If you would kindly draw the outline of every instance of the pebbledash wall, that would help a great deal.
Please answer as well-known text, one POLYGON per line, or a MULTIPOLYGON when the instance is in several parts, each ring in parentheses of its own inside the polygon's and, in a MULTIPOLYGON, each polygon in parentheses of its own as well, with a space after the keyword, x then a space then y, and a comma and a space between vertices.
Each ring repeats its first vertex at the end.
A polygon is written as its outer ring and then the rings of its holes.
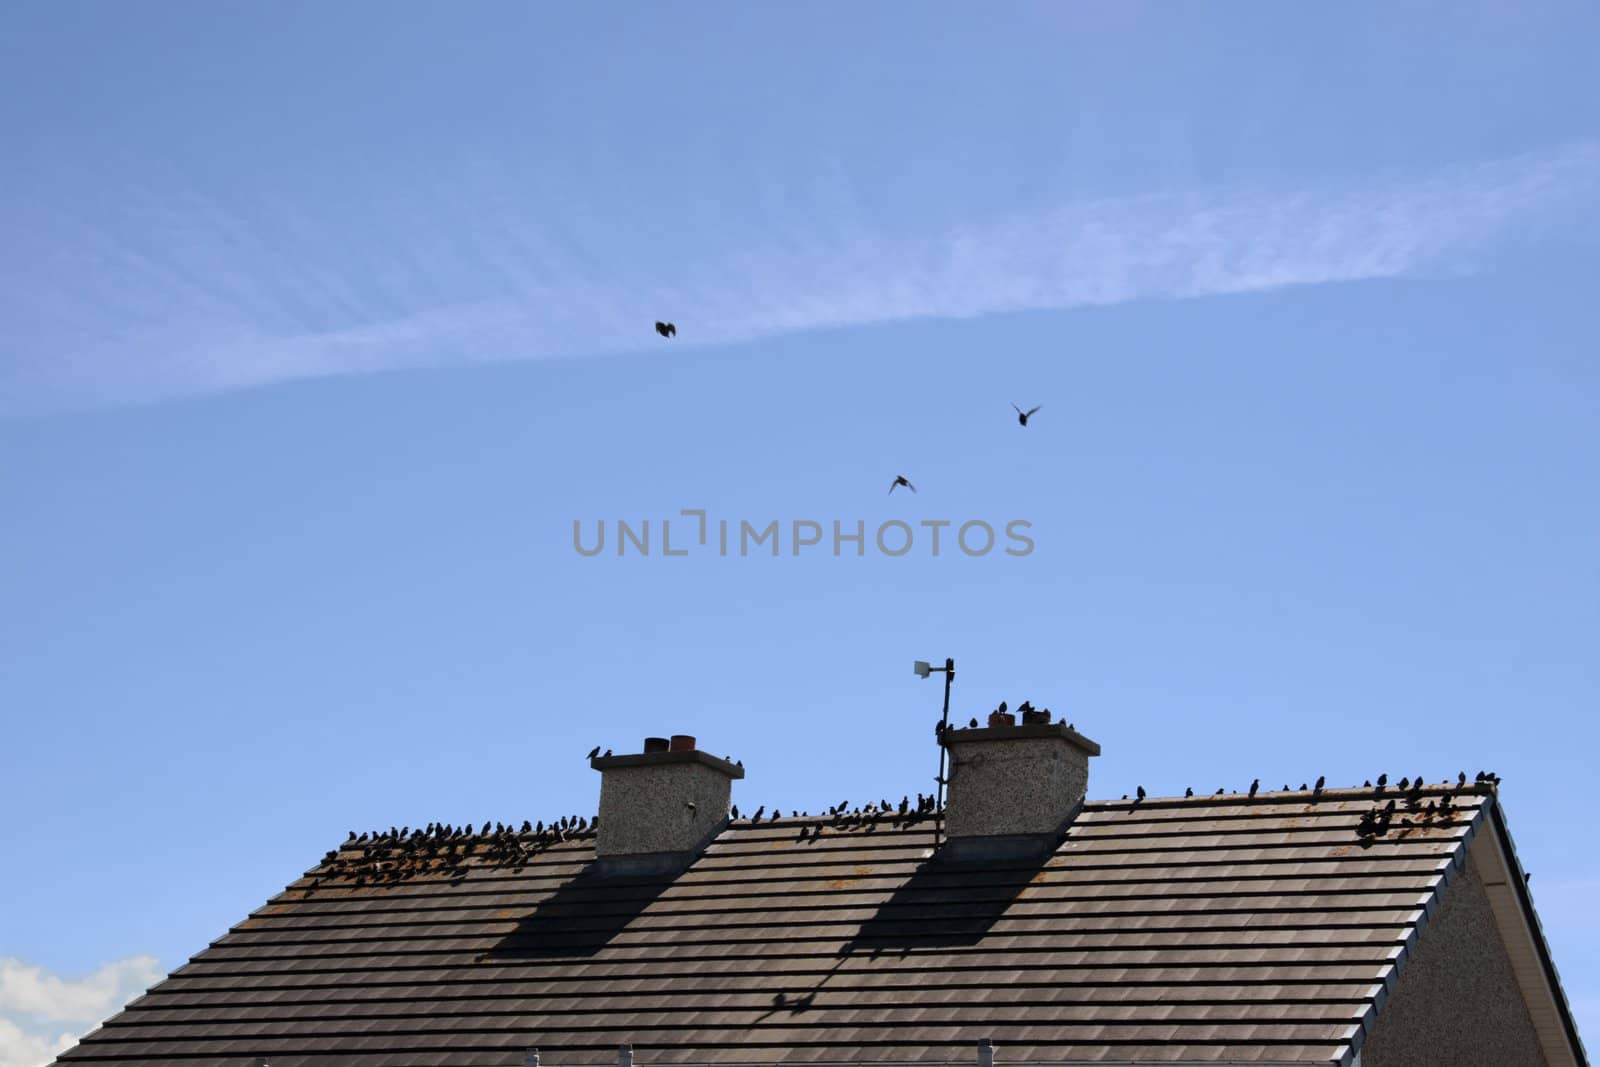
MULTIPOLYGON (((1521 992, 1485 890, 1476 846, 1471 849, 1465 871, 1444 890, 1437 914, 1427 925, 1361 1052, 1361 1067, 1423 1067, 1430 1064, 1448 1064, 1454 1067, 1548 1067, 1521 992)), ((1487 832, 1473 842, 1477 847, 1489 841, 1487 832)))

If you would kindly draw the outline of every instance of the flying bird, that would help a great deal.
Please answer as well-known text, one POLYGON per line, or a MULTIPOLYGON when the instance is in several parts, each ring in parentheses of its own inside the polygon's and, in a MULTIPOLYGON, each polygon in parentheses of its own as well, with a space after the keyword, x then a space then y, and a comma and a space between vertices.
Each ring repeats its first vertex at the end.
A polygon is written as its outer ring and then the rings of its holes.
POLYGON ((675 337, 676 329, 674 323, 657 321, 655 324, 655 329, 658 334, 665 338, 675 337))
POLYGON ((1037 406, 1025 412, 1013 402, 1013 407, 1017 412, 1020 426, 1026 427, 1029 418, 1039 410, 1041 406, 1037 406))
POLYGON ((903 485, 914 493, 918 490, 914 487, 904 475, 897 475, 888 491, 891 495, 895 488, 903 485))

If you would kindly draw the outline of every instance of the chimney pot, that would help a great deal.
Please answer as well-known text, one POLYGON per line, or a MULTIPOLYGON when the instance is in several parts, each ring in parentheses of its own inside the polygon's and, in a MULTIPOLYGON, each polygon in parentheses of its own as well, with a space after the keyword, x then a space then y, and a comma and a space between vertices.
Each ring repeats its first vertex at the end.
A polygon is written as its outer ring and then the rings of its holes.
POLYGON ((644 742, 644 753, 664 752, 669 750, 670 741, 666 738, 656 737, 647 737, 644 742))
POLYGON ((694 751, 696 748, 696 738, 691 735, 671 735, 669 747, 669 751, 694 751))

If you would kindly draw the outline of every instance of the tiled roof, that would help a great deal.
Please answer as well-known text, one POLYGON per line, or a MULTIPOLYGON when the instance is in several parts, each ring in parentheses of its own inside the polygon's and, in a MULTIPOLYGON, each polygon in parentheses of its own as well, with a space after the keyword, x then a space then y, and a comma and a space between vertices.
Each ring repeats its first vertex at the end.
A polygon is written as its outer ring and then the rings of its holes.
POLYGON ((731 823, 688 870, 671 879, 599 881, 583 872, 593 857, 592 835, 486 860, 484 837, 453 872, 419 873, 420 860, 357 883, 320 865, 63 1056, 64 1063, 245 1065, 266 1054, 273 1067, 435 1067, 517 1065, 532 1046, 550 1067, 615 1063, 619 1044, 632 1043, 640 1064, 832 1063, 878 1061, 974 1061, 976 1043, 993 1039, 1003 1061, 1332 1063, 1343 1061, 1441 886, 1466 857, 1466 843, 1494 802, 1489 789, 1456 789, 1453 818, 1421 815, 1447 790, 1433 785, 1411 805, 1403 796, 1387 832, 1357 834, 1364 815, 1395 794, 1361 790, 1085 803, 1055 853, 1037 862, 952 867, 928 862, 933 821, 887 815, 802 836, 818 819, 731 823))

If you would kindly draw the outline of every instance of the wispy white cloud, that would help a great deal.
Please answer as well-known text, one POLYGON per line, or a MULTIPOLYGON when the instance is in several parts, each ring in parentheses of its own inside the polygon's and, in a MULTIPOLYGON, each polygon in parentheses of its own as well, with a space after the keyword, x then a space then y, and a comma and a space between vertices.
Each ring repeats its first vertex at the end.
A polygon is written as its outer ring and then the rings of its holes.
POLYGON ((154 187, 121 205, 122 224, 88 224, 61 217, 34 222, 9 273, 0 308, 10 334, 0 350, 0 411, 127 403, 314 377, 427 365, 585 355, 629 350, 654 342, 648 323, 660 313, 679 321, 681 345, 741 342, 781 333, 926 317, 966 318, 1011 312, 1243 293, 1288 287, 1473 269, 1498 248, 1545 233, 1575 207, 1592 213, 1600 183, 1600 145, 1585 141, 1562 149, 1437 172, 1321 188, 1225 190, 1072 203, 1047 213, 909 238, 841 231, 830 219, 766 234, 741 248, 689 249, 670 265, 644 241, 583 249, 550 236, 560 228, 543 200, 516 196, 480 170, 447 191, 307 212, 282 203, 230 208, 180 182, 154 187))
POLYGON ((154 957, 141 956, 108 963, 82 979, 66 979, 14 958, 0 958, 0 1067, 36 1067, 49 1063, 60 1052, 164 976, 158 961, 154 957))

